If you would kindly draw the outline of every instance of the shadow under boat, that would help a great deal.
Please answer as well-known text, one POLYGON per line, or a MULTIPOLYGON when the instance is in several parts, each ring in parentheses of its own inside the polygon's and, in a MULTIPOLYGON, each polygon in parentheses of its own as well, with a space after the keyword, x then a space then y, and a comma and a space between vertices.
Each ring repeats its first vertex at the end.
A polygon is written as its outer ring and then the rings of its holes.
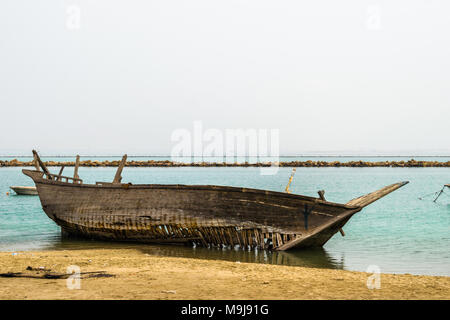
POLYGON ((323 248, 296 249, 288 251, 250 250, 245 250, 238 248, 222 248, 212 247, 208 248, 202 247, 185 246, 166 244, 148 244, 124 242, 107 242, 83 239, 77 239, 61 237, 59 241, 47 246, 44 250, 84 250, 107 249, 134 249, 139 251, 144 254, 155 256, 185 258, 205 260, 218 260, 231 262, 264 264, 305 267, 314 268, 339 269, 344 269, 344 261, 334 257, 323 248))

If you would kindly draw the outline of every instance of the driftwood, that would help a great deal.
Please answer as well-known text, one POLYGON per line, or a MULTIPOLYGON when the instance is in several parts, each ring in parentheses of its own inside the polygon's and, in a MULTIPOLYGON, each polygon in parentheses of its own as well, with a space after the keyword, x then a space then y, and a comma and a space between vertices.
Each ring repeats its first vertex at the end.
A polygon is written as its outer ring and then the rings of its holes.
MULTIPOLYGON (((33 269, 33 271, 38 271, 35 273, 28 273, 16 272, 0 273, 0 277, 7 278, 23 278, 44 279, 66 279, 74 275, 67 273, 60 273, 52 272, 49 270, 45 271, 37 269, 33 269)), ((95 271, 91 272, 83 272, 79 273, 81 279, 88 278, 114 277, 116 275, 106 273, 106 271, 95 271)), ((28 267, 27 270, 31 270, 28 267)))

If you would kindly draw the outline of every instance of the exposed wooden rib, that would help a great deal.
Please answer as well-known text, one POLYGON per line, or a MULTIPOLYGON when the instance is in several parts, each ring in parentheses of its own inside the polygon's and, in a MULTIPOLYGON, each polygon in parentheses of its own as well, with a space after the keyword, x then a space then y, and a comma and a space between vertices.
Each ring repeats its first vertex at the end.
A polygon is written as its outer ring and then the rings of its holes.
POLYGON ((276 233, 276 237, 278 246, 282 246, 283 244, 282 238, 280 234, 278 233, 276 233))
POLYGON ((122 159, 116 172, 113 182, 114 184, 118 184, 121 183, 122 178, 121 175, 123 169, 126 163, 127 155, 125 154, 122 159))
POLYGON ((74 173, 73 177, 76 179, 79 179, 78 171, 80 160, 80 156, 78 155, 77 154, 75 164, 74 173))
POLYGON ((59 172, 57 180, 59 181, 62 180, 62 173, 65 167, 63 164, 59 172))

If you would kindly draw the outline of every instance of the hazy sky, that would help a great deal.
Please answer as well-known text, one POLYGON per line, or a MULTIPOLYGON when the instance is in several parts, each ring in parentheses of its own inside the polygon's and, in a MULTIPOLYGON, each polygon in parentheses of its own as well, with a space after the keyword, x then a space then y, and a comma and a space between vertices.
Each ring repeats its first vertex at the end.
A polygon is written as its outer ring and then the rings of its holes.
POLYGON ((0 7, 0 153, 28 154, 33 147, 47 154, 171 154, 171 133, 178 128, 192 129, 194 120, 202 121, 204 128, 280 129, 280 153, 299 154, 306 151, 348 150, 358 153, 372 150, 400 153, 406 150, 436 151, 450 155, 450 17, 450 2, 443 0, 412 1, 320 0, 316 1, 280 0, 97 0, 93 1, 1 0, 0 7))

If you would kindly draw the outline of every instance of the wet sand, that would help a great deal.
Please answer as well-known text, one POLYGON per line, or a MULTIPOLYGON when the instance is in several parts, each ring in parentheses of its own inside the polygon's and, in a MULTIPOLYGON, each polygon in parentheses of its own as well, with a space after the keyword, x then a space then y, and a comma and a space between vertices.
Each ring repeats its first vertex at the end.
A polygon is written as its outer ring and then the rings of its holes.
POLYGON ((6 278, 0 276, 0 299, 217 299, 221 300, 230 299, 450 299, 450 277, 381 274, 380 289, 367 289, 367 279, 371 274, 338 270, 234 262, 219 260, 208 260, 150 255, 136 249, 86 249, 81 250, 64 250, 10 253, 0 251, 0 273, 20 272, 24 275, 41 276, 46 272, 38 268, 66 274, 67 266, 78 265, 82 272, 104 271, 115 277, 81 278, 81 289, 67 289, 67 279, 6 278), (32 272, 26 269, 31 266, 32 272))

